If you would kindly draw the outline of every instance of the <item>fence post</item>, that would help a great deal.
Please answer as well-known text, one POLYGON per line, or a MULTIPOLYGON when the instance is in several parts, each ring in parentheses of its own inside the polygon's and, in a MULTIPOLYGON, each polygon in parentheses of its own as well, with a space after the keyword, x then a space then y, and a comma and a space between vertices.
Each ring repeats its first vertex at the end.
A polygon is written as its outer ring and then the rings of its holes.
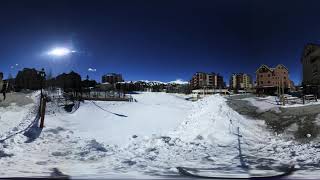
POLYGON ((305 103, 305 96, 302 97, 303 103, 304 105, 305 103))
POLYGON ((40 124, 40 128, 43 128, 44 126, 45 111, 46 107, 46 99, 47 98, 43 97, 41 99, 41 104, 40 109, 41 107, 40 111, 41 119, 40 124))

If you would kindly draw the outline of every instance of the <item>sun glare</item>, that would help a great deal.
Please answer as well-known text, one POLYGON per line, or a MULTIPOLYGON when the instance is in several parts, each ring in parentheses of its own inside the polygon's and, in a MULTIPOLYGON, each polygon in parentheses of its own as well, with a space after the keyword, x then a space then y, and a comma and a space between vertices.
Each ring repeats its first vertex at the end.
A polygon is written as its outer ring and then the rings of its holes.
POLYGON ((76 52, 67 48, 61 47, 57 47, 59 48, 55 48, 48 52, 48 55, 55 56, 60 56, 58 57, 62 56, 65 56, 71 53, 72 53, 76 52))

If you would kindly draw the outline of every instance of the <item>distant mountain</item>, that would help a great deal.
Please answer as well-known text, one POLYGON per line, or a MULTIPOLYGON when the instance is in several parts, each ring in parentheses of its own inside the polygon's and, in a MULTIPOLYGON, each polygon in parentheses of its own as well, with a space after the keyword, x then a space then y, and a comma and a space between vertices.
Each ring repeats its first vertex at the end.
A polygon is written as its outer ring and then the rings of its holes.
POLYGON ((145 80, 137 80, 135 81, 130 81, 120 82, 123 83, 139 83, 149 85, 166 85, 167 83, 159 81, 155 81, 145 80))
POLYGON ((181 85, 185 84, 188 84, 190 82, 184 81, 181 79, 176 79, 178 80, 168 82, 168 84, 183 84, 181 85))
POLYGON ((144 80, 130 81, 126 81, 121 83, 141 83, 147 85, 153 86, 156 85, 160 85, 175 84, 188 84, 188 82, 186 81, 180 80, 182 79, 177 79, 177 80, 168 82, 156 81, 148 80, 144 80))

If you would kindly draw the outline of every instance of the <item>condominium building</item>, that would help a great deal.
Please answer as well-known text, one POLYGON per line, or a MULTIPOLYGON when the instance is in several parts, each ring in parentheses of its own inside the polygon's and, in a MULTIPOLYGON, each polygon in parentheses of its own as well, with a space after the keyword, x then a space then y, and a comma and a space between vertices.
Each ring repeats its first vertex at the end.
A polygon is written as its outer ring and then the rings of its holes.
POLYGON ((229 85, 230 89, 237 90, 242 89, 240 90, 244 90, 251 89, 253 87, 252 83, 252 79, 250 75, 243 73, 233 73, 230 79, 229 85))
POLYGON ((192 89, 207 88, 212 88, 219 89, 224 88, 224 84, 223 77, 218 74, 214 73, 196 72, 198 73, 195 73, 190 81, 190 86, 191 84, 192 89))
POLYGON ((289 71, 284 65, 280 64, 275 67, 276 68, 271 68, 266 65, 262 65, 257 69, 256 74, 256 88, 257 92, 261 92, 271 94, 275 93, 277 89, 277 87, 279 87, 283 88, 286 92, 292 88, 292 83, 290 79, 289 78, 289 71))
POLYGON ((320 95, 320 45, 314 44, 307 44, 304 48, 302 53, 301 62, 303 66, 303 70, 302 68, 303 74, 302 83, 303 89, 305 94, 315 94, 320 95))
POLYGON ((122 82, 124 81, 121 74, 112 73, 108 73, 108 74, 102 76, 102 83, 106 83, 107 82, 111 84, 114 84, 118 82, 122 82))
POLYGON ((4 73, 0 72, 0 92, 2 90, 3 86, 3 74, 4 73))

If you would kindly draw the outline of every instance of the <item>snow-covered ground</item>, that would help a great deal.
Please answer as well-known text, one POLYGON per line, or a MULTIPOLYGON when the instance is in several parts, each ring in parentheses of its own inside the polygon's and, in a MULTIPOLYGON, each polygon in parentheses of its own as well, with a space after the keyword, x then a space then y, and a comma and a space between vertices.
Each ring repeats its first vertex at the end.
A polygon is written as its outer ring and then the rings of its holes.
POLYGON ((93 139, 93 138, 108 144, 112 144, 123 145, 129 142, 132 136, 150 136, 153 134, 161 135, 171 131, 187 117, 187 113, 191 106, 190 102, 183 99, 179 99, 173 96, 162 93, 142 93, 144 94, 133 95, 137 102, 132 103, 124 102, 103 102, 85 101, 75 113, 71 114, 56 114, 47 116, 47 127, 56 126, 58 121, 61 126, 70 129, 78 136, 93 139))
POLYGON ((265 97, 254 97, 244 98, 243 100, 249 101, 251 105, 252 105, 258 108, 258 112, 263 112, 267 111, 271 109, 276 110, 280 107, 280 104, 278 102, 278 98, 274 96, 269 96, 265 97))
MULTIPOLYGON (((49 175, 52 168, 57 168, 64 173, 77 178, 100 177, 127 177, 140 178, 158 175, 177 175, 176 166, 219 168, 226 171, 237 172, 243 171, 239 155, 238 128, 241 135, 241 148, 245 163, 253 167, 258 168, 262 166, 293 162, 302 166, 318 163, 320 159, 316 141, 302 145, 292 141, 287 141, 267 130, 263 122, 248 119, 231 109, 227 104, 225 98, 219 95, 209 96, 195 102, 187 101, 179 96, 173 94, 157 93, 141 93, 133 95, 137 102, 95 102, 87 101, 81 105, 79 109, 73 113, 67 113, 53 103, 48 103, 45 127, 41 132, 36 128, 30 131, 19 133, 9 138, 0 144, 0 166, 2 170, 0 176, 26 176, 49 175)), ((24 121, 30 123, 34 117, 27 116, 24 121)), ((36 102, 29 112, 35 112, 36 102)), ((17 131, 24 130, 18 126, 17 131)))
POLYGON ((264 112, 269 110, 273 110, 277 111, 279 107, 286 108, 295 107, 299 107, 316 105, 320 104, 320 101, 315 102, 314 100, 306 100, 306 102, 304 105, 301 100, 302 99, 297 99, 289 101, 289 104, 283 105, 281 105, 281 104, 278 97, 274 96, 267 96, 265 97, 254 97, 244 98, 243 100, 249 101, 251 105, 252 105, 258 108, 258 112, 264 112))
POLYGON ((24 121, 27 116, 32 114, 30 114, 30 109, 36 104, 33 100, 37 94, 38 93, 31 93, 27 94, 21 93, 8 93, 7 96, 6 101, 1 99, 0 104, 0 139, 3 138, 11 132, 11 133, 18 130, 18 127, 20 127, 24 125, 28 125, 29 122, 24 121))

